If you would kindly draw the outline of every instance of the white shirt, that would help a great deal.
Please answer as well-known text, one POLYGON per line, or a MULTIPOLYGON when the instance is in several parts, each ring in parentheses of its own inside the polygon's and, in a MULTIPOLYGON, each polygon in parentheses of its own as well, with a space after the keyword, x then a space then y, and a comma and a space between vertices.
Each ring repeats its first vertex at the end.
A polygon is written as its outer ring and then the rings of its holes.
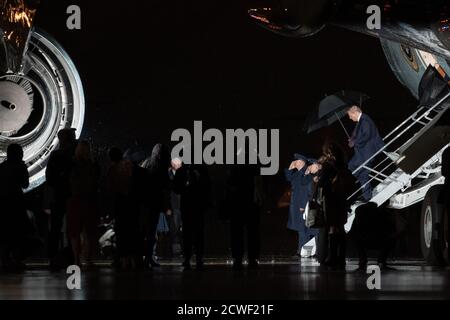
POLYGON ((362 116, 362 113, 361 112, 358 118, 357 121, 359 123, 362 116))

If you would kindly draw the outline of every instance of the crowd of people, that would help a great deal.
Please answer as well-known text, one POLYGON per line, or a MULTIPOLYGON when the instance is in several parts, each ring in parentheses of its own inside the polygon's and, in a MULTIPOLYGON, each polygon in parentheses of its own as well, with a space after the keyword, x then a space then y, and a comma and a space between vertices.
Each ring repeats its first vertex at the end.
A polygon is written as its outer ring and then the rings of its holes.
MULTIPOLYGON (((205 212, 212 203, 211 194, 211 182, 205 165, 186 165, 178 159, 171 159, 170 149, 164 144, 156 144, 148 158, 141 150, 130 149, 125 152, 116 147, 109 148, 109 168, 101 180, 100 166, 94 161, 90 143, 84 140, 78 141, 73 129, 63 129, 58 134, 59 148, 52 152, 47 165, 44 204, 45 212, 50 216, 47 250, 51 270, 59 270, 73 264, 85 267, 93 266, 92 261, 99 249, 100 192, 107 198, 108 210, 114 220, 114 265, 120 270, 135 270, 159 267, 155 254, 158 231, 169 232, 172 244, 182 243, 183 265, 186 270, 192 269, 191 260, 195 255, 196 269, 201 270, 204 266, 204 246, 205 212)), ((0 167, 2 185, 1 200, 5 207, 1 217, 1 266, 8 270, 22 270, 24 257, 21 243, 29 224, 25 202, 24 189, 28 187, 29 179, 27 168, 23 160, 23 151, 19 145, 11 144, 8 148, 7 159, 0 167)), ((231 245, 236 269, 242 268, 245 250, 244 233, 248 234, 249 268, 257 268, 259 256, 259 235, 258 228, 260 195, 256 192, 260 184, 259 169, 251 165, 240 165, 229 169, 225 199, 229 205, 231 226, 231 245)), ((173 247, 173 253, 181 254, 180 248, 173 247)))
MULTIPOLYGON (((156 144, 148 158, 142 151, 130 149, 125 152, 116 147, 109 148, 109 168, 101 181, 100 167, 93 159, 89 141, 77 141, 74 130, 64 129, 58 133, 59 148, 51 154, 46 170, 45 209, 50 218, 47 248, 51 270, 59 270, 68 265, 90 266, 98 248, 99 189, 105 190, 113 219, 116 246, 114 264, 119 270, 140 270, 158 267, 155 251, 158 230, 169 232, 171 243, 175 245, 182 241, 183 266, 186 271, 192 269, 191 260, 195 255, 196 269, 204 269, 204 242, 205 214, 211 203, 211 181, 205 165, 188 165, 177 159, 172 159, 169 148, 162 144, 156 144)), ((344 229, 352 201, 348 198, 360 185, 362 190, 360 200, 368 202, 373 195, 368 173, 361 165, 371 161, 372 156, 383 147, 383 142, 373 121, 359 107, 353 106, 348 111, 348 117, 357 124, 348 144, 356 152, 349 162, 339 143, 332 141, 324 144, 321 156, 314 160, 297 153, 284 174, 292 189, 289 213, 288 228, 298 232, 298 255, 316 257, 320 264, 329 268, 344 270, 346 265, 347 237, 344 229), (314 238, 318 251, 303 254, 304 246, 314 238)), ((245 244, 247 244, 248 268, 257 268, 260 254, 260 212, 264 196, 260 168, 256 165, 243 164, 228 167, 223 209, 230 223, 231 245, 234 269, 241 270, 244 266, 245 244)), ((3 268, 15 270, 25 268, 23 262, 30 244, 24 241, 32 232, 25 205, 24 190, 29 184, 28 170, 23 160, 23 150, 18 144, 11 144, 7 151, 7 160, 0 164, 0 200, 4 208, 0 225, 1 263, 3 268)), ((367 260, 361 236, 362 223, 357 223, 355 228, 360 258, 360 268, 365 271, 367 260)), ((443 155, 442 175, 446 177, 445 191, 449 189, 449 149, 443 155)), ((390 242, 387 236, 385 249, 380 255, 380 264, 385 267, 390 242)), ((181 254, 181 249, 174 246, 173 251, 181 254)), ((441 202, 448 204, 448 198, 442 197, 441 202)))

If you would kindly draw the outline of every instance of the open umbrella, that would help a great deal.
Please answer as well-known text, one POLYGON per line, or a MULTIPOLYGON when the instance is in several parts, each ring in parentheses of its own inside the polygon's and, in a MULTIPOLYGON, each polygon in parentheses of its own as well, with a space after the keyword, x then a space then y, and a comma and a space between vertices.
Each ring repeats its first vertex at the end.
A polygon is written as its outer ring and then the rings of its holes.
POLYGON ((348 137, 350 137, 341 120, 346 114, 348 107, 355 105, 361 106, 363 102, 369 99, 367 95, 359 92, 346 90, 338 92, 323 99, 319 104, 318 108, 314 110, 308 115, 304 125, 304 129, 308 134, 319 129, 329 126, 337 121, 339 121, 341 125, 344 129, 348 137))

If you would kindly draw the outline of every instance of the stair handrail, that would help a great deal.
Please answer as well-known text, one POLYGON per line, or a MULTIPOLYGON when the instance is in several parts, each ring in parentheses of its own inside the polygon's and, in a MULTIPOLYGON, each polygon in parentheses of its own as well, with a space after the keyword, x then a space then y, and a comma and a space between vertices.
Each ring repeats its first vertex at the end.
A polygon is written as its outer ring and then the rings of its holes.
MULTIPOLYGON (((351 173, 354 174, 361 170, 362 168, 366 167, 368 163, 369 163, 377 156, 383 152, 398 139, 411 128, 413 127, 416 122, 414 122, 414 123, 410 125, 399 134, 382 148, 373 155, 361 165, 351 173)), ((450 96, 450 92, 449 92, 429 109, 432 111, 435 109, 447 100, 450 96)), ((425 115, 427 113, 425 113, 416 120, 418 120, 422 119, 425 115)))

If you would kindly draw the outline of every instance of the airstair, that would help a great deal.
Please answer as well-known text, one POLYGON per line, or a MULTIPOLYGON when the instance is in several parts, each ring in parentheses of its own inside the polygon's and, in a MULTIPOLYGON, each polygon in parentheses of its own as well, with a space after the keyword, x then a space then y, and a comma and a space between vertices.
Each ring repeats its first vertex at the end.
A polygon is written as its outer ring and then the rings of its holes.
MULTIPOLYGON (((395 209, 403 209, 422 201, 430 188, 435 185, 444 183, 444 178, 440 175, 442 155, 446 148, 450 146, 450 127, 438 125, 440 119, 450 108, 450 91, 431 107, 422 106, 384 138, 385 146, 352 173, 356 174, 361 170, 368 170, 370 178, 367 184, 378 183, 373 190, 371 202, 381 206, 389 202, 388 207, 395 209)), ((345 230, 349 231, 353 222, 355 211, 364 202, 354 201, 345 230)), ((348 198, 348 200, 355 200, 357 196, 364 188, 365 184, 348 198)))
POLYGON ((384 138, 385 146, 352 173, 355 174, 364 169, 370 172, 370 180, 357 191, 349 197, 349 201, 356 196, 368 183, 379 182, 373 192, 372 198, 370 201, 380 206, 390 199, 399 191, 404 191, 412 186, 412 181, 416 178, 429 179, 432 174, 440 172, 440 164, 442 153, 449 145, 450 130, 446 127, 436 127, 437 123, 444 114, 450 107, 450 93, 448 93, 432 107, 421 107, 412 115, 384 138), (420 146, 420 153, 414 154, 411 151, 416 148, 416 144, 420 146), (396 144, 401 144, 392 151, 391 146, 396 144), (382 158, 375 162, 376 158, 382 158))
MULTIPOLYGON (((447 87, 445 91, 433 104, 419 106, 417 110, 384 138, 385 146, 359 167, 352 174, 357 175, 360 170, 368 170, 370 179, 367 184, 376 185, 372 193, 372 197, 370 201, 380 207, 388 203, 388 207, 395 209, 403 209, 420 202, 424 199, 429 189, 435 185, 443 184, 445 179, 441 175, 441 163, 443 151, 450 146, 450 125, 441 125, 440 121, 446 113, 450 111, 450 91, 447 87)), ((354 221, 356 208, 366 203, 356 200, 366 186, 365 183, 347 199, 353 203, 345 228, 348 233, 354 221)), ((312 247, 315 252, 315 239, 312 239, 306 246, 312 247)))

